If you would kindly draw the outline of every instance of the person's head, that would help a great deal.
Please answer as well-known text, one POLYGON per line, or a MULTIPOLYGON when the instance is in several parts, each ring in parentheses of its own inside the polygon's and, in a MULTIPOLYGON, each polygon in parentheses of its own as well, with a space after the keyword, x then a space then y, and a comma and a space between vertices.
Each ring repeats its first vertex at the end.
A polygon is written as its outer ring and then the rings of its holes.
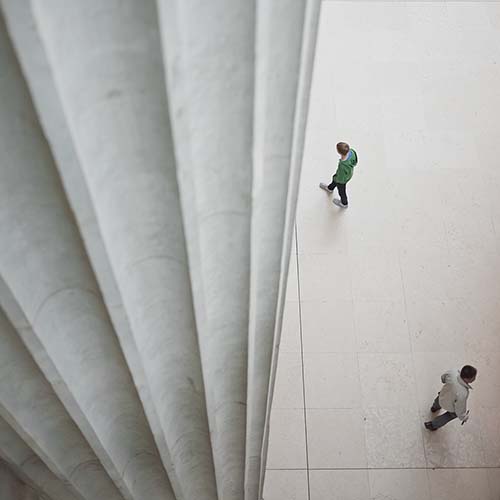
POLYGON ((461 378, 467 383, 471 383, 475 380, 477 373, 477 369, 472 366, 468 365, 464 365, 461 370, 460 373, 461 378))
POLYGON ((339 142, 336 146, 337 150, 338 153, 343 156, 347 155, 350 149, 349 145, 347 143, 343 142, 339 142))

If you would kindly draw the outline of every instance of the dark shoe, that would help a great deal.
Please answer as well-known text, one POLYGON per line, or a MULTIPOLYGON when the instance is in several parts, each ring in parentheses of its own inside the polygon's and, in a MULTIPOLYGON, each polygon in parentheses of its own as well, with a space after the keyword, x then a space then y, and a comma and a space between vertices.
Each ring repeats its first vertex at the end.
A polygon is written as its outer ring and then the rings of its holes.
POLYGON ((435 413, 439 411, 440 409, 441 408, 437 408, 431 407, 431 410, 429 410, 433 413, 435 413))
POLYGON ((436 429, 432 426, 432 422, 425 422, 424 425, 427 430, 431 431, 435 431, 438 429, 436 429))

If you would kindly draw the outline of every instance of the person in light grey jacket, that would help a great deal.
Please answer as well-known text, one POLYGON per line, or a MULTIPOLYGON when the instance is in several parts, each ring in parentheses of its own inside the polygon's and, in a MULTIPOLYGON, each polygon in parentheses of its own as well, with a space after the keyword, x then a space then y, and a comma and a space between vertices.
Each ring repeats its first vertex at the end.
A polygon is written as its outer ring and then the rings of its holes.
POLYGON ((470 385, 476 379, 477 371, 473 366, 466 365, 460 370, 451 370, 445 373, 440 377, 444 385, 432 405, 431 412, 435 413, 442 409, 447 411, 431 421, 425 422, 425 427, 429 430, 434 431, 458 417, 464 424, 468 418, 467 403, 469 392, 472 388, 470 385))

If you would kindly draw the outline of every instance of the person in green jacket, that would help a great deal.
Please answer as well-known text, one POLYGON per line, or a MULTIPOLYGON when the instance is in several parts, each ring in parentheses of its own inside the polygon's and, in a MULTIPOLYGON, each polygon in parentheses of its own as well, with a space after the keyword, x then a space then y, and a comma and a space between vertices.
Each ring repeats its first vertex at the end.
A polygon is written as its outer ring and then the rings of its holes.
POLYGON ((336 199, 332 199, 334 204, 342 208, 348 208, 348 200, 346 192, 346 185, 353 176, 353 170, 358 162, 358 157, 356 152, 345 142, 339 142, 336 147, 341 157, 338 164, 337 170, 332 179, 332 182, 328 185, 325 183, 320 183, 319 187, 331 194, 337 186, 340 197, 340 200, 336 199))

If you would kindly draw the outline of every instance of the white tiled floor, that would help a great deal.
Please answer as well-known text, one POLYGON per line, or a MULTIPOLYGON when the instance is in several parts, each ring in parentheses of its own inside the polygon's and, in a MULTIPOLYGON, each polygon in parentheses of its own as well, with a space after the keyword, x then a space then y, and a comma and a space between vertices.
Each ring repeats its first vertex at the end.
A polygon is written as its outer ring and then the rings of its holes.
POLYGON ((283 331, 272 417, 265 500, 500 500, 500 2, 324 1, 322 11, 296 227, 297 237, 291 262, 283 331), (471 419, 464 427, 455 421, 433 434, 422 428, 439 385, 441 372, 468 362, 480 370, 470 399, 471 419), (342 212, 331 204, 331 197, 318 189, 318 183, 329 179, 338 161, 333 145, 343 139, 356 147, 361 161, 349 186, 350 208, 342 212))

